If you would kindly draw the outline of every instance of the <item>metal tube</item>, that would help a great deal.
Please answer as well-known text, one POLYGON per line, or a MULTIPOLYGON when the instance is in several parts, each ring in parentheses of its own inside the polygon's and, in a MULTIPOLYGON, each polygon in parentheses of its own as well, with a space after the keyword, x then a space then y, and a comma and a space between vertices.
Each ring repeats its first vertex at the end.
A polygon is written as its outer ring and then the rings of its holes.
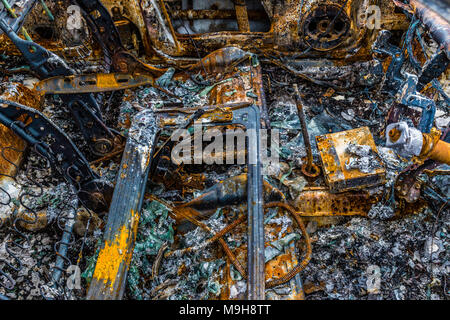
MULTIPOLYGON (((206 20, 227 19, 236 19, 236 10, 178 10, 173 12, 172 18, 178 19, 197 20, 208 19, 206 20)), ((247 10, 248 17, 252 20, 262 20, 266 18, 265 12, 261 11, 251 10, 247 10)))

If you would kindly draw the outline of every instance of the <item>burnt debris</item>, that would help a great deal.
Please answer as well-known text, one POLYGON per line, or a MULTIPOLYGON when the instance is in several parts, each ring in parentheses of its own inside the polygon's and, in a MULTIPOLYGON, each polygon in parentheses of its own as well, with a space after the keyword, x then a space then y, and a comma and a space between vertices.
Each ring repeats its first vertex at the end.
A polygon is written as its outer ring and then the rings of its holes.
POLYGON ((0 13, 0 299, 134 299, 143 300, 214 299, 293 300, 316 299, 448 299, 449 231, 450 114, 449 109, 450 9, 444 1, 415 0, 349 1, 197 0, 143 1, 73 0, 1 0, 0 13))

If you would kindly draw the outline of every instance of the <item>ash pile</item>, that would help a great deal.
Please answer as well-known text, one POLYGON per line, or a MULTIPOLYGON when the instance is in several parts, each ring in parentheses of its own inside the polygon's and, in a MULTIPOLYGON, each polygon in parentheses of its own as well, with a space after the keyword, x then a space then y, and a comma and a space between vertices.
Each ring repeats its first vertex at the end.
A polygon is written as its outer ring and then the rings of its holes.
POLYGON ((338 2, 253 0, 249 1, 121 1, 22 1, 4 0, 0 6, 0 298, 49 300, 118 299, 145 300, 206 300, 260 299, 287 300, 448 300, 450 148, 449 75, 450 17, 442 10, 418 0, 401 2, 384 0, 376 5, 354 0, 338 2))

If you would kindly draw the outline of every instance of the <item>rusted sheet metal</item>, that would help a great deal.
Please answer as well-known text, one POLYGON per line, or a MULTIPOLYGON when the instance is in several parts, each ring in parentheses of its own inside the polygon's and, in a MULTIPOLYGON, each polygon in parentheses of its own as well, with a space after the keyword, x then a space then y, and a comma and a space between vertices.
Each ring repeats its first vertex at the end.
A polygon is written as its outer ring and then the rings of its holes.
POLYGON ((340 192, 350 190, 356 190, 384 183, 386 172, 382 161, 378 154, 377 148, 374 141, 371 133, 368 127, 363 127, 355 129, 320 136, 316 136, 317 145, 319 150, 322 167, 326 181, 332 192, 340 192), (348 147, 351 145, 369 147, 371 151, 367 154, 372 156, 367 163, 373 168, 366 173, 357 168, 353 168, 347 169, 347 165, 355 156, 348 152, 348 147))
POLYGON ((135 116, 129 134, 115 188, 103 239, 103 243, 99 253, 93 277, 87 295, 87 299, 117 300, 122 298, 125 289, 126 279, 133 252, 139 219, 152 156, 157 136, 159 130, 156 117, 151 110, 144 110, 135 116))
POLYGON ((367 192, 355 191, 350 191, 336 194, 330 192, 328 188, 320 187, 311 187, 309 188, 305 188, 295 200, 295 206, 298 215, 308 217, 331 216, 351 216, 353 215, 366 216, 372 205, 379 200, 377 196, 370 196, 367 192))
POLYGON ((45 79, 36 84, 35 89, 41 93, 52 94, 88 93, 110 91, 122 90, 136 87, 144 85, 154 85, 154 79, 151 75, 109 73, 96 73, 98 74, 74 75, 63 77, 54 77, 45 79))

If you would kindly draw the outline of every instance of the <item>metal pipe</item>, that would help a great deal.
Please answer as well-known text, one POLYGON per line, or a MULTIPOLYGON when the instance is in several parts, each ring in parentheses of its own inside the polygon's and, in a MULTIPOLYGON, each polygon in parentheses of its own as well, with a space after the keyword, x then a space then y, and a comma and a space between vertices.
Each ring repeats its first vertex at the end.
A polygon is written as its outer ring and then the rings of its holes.
POLYGON ((250 32, 250 27, 248 14, 247 10, 247 6, 245 0, 235 0, 234 3, 236 13, 236 17, 238 25, 239 31, 242 32, 250 32))
MULTIPOLYGON (((173 18, 177 19, 198 20, 206 19, 207 20, 216 20, 237 19, 236 12, 235 10, 178 10, 173 12, 173 18)), ((247 10, 247 13, 250 20, 261 20, 266 18, 265 12, 261 11, 251 10, 247 10)))

